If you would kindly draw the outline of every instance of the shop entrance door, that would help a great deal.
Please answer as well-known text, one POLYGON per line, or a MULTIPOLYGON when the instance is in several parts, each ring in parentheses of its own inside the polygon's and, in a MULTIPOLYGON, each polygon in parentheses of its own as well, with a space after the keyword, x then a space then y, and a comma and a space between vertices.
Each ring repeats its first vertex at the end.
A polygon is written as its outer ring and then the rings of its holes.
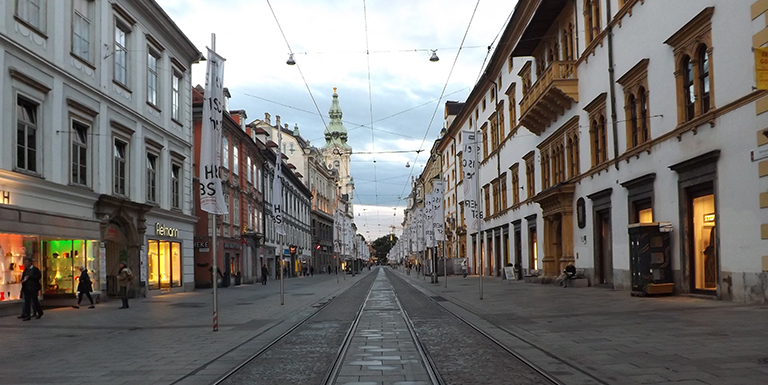
POLYGON ((601 285, 612 285, 612 242, 611 219, 611 209, 595 211, 595 274, 596 284, 601 285))
POLYGON ((117 276, 120 262, 128 263, 128 248, 126 242, 110 241, 109 240, 105 242, 107 271, 107 295, 114 296, 119 295, 119 288, 117 280, 117 276))
POLYGON ((502 261, 502 250, 504 250, 504 247, 501 242, 501 238, 498 233, 494 236, 495 240, 494 245, 495 251, 494 249, 495 262, 493 268, 494 268, 492 276, 501 276, 502 266, 503 266, 502 261))
POLYGON ((514 259, 514 263, 516 275, 518 280, 523 280, 522 273, 522 257, 521 252, 522 254, 521 235, 521 229, 516 227, 514 234, 515 252, 514 259))
POLYGON ((696 188, 687 189, 688 200, 687 205, 687 231, 689 268, 691 272, 691 291, 705 294, 716 294, 718 278, 719 257, 717 250, 717 236, 715 224, 715 199, 712 182, 696 188))
POLYGON ((230 286, 230 279, 232 270, 231 269, 231 257, 229 253, 230 252, 225 252, 225 257, 224 264, 225 270, 223 274, 224 276, 222 284, 223 287, 227 287, 230 286))

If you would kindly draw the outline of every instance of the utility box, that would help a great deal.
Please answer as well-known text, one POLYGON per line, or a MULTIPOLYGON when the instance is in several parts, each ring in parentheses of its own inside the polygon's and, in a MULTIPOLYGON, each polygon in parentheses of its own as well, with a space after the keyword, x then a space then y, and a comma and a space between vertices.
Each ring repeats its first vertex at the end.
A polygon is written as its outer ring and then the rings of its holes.
POLYGON ((655 222, 653 223, 644 223, 632 224, 628 226, 630 246, 630 266, 632 281, 632 295, 640 296, 666 294, 673 294, 674 284, 671 257, 670 242, 671 224, 667 222, 655 222))

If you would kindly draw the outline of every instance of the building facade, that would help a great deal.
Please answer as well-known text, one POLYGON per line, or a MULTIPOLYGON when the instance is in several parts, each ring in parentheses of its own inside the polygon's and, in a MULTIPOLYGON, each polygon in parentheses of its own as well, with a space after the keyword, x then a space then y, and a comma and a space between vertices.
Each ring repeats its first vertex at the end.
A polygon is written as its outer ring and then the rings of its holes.
POLYGON ((97 293, 117 294, 116 278, 118 262, 125 262, 138 277, 135 293, 149 295, 168 290, 188 290, 193 288, 192 236, 194 232, 191 195, 192 149, 190 66, 202 56, 155 1, 4 1, 0 10, 0 61, 3 71, 0 80, 0 103, 10 112, 2 115, 3 127, 17 127, 0 131, 7 148, 0 157, 0 218, 1 271, 0 301, 18 300, 22 257, 32 257, 43 273, 43 297, 74 297, 78 266, 89 269, 97 293))
MULTIPOLYGON (((675 293, 696 294, 745 302, 764 302, 768 216, 766 194, 768 163, 759 155, 766 144, 766 91, 755 89, 754 55, 750 48, 763 46, 768 40, 764 36, 766 5, 752 1, 711 1, 651 2, 635 0, 522 1, 518 4, 483 75, 447 131, 450 138, 465 130, 479 131, 483 142, 480 166, 480 199, 484 214, 484 228, 477 239, 483 252, 476 256, 471 240, 466 248, 472 266, 484 266, 484 274, 500 275, 503 264, 516 263, 526 274, 539 275, 543 281, 552 281, 568 263, 584 269, 591 284, 626 290, 632 289, 631 253, 635 245, 629 229, 648 225, 671 235, 662 255, 671 268, 659 268, 653 277, 673 283, 675 293)), ((444 156, 452 153, 448 144, 442 145, 444 156)))

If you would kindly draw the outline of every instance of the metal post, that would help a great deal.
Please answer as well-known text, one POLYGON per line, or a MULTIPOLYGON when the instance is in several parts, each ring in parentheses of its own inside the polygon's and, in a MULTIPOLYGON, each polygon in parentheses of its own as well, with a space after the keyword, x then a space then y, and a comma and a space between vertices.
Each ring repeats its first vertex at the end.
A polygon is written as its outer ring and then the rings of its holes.
MULTIPOLYGON (((283 245, 284 235, 278 235, 279 239, 279 255, 278 255, 280 263, 279 262, 280 272, 280 304, 284 306, 284 277, 285 279, 284 272, 284 249, 283 245)), ((278 155, 278 161, 282 161, 281 160, 278 155)))
POLYGON ((445 288, 449 287, 448 286, 447 277, 447 262, 446 243, 445 241, 442 241, 443 245, 442 249, 444 262, 444 272, 445 288))
MULTIPOLYGON (((213 304, 213 331, 218 331, 218 307, 217 294, 218 278, 217 255, 217 214, 211 214, 213 221, 212 250, 213 250, 212 267, 213 304)), ((211 33, 211 48, 215 53, 216 45, 216 38, 215 33, 211 33)), ((211 95, 208 95, 209 98, 211 95)))

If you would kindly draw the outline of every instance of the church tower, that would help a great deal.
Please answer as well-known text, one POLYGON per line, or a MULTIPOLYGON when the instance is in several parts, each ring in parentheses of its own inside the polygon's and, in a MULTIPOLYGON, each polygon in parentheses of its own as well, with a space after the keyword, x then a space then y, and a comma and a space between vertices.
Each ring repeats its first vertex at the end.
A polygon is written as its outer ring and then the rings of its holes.
POLYGON ((322 153, 326 164, 329 169, 334 169, 338 172, 339 178, 339 184, 341 188, 341 194, 348 194, 348 200, 351 204, 353 197, 354 184, 350 170, 350 158, 352 151, 352 147, 347 144, 347 132, 342 122, 342 111, 339 105, 338 96, 336 87, 334 87, 333 99, 329 112, 330 122, 324 134, 325 140, 325 144, 322 148, 322 153))

